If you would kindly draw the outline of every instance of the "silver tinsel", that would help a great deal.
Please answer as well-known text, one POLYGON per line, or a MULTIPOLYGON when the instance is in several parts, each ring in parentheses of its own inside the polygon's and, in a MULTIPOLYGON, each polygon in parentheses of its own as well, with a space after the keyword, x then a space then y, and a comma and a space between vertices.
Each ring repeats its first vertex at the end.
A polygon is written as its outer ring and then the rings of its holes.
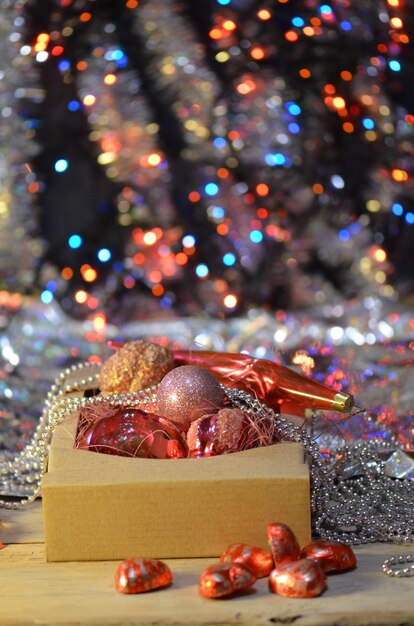
MULTIPOLYGON (((333 450, 329 454, 321 455, 320 446, 305 430, 276 414, 268 407, 244 392, 226 388, 226 393, 233 404, 261 418, 274 421, 282 439, 301 443, 310 460, 312 524, 315 536, 355 544, 373 542, 411 542, 414 538, 414 516, 413 512, 414 482, 404 479, 391 477, 387 472, 386 462, 396 454, 398 447, 394 437, 369 441, 360 440, 333 450)), ((47 451, 53 428, 69 414, 85 406, 102 402, 132 406, 156 400, 156 389, 152 388, 138 393, 103 396, 84 397, 80 395, 72 397, 66 394, 96 387, 99 369, 89 363, 71 366, 62 371, 48 393, 41 418, 33 439, 17 457, 2 464, 0 471, 2 478, 2 492, 9 495, 18 494, 24 497, 20 503, 6 499, 0 500, 0 506, 7 508, 18 508, 34 500, 40 493, 42 476, 47 467, 47 451)))

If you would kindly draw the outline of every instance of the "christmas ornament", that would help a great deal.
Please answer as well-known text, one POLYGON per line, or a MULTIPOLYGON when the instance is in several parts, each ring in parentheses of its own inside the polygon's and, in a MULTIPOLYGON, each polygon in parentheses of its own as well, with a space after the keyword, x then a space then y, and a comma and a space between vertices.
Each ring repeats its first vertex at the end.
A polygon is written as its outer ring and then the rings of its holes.
POLYGON ((220 557, 220 562, 225 563, 243 563, 258 579, 269 575, 274 565, 272 555, 267 551, 261 548, 250 546, 246 544, 230 544, 220 557))
POLYGON ((243 354, 237 354, 203 351, 195 351, 175 350, 174 359, 177 364, 184 363, 203 366, 215 374, 220 381, 228 387, 241 389, 251 394, 264 402, 273 409, 282 407, 287 413, 303 412, 304 408, 336 410, 345 413, 350 412, 354 406, 353 397, 347 393, 337 392, 315 381, 300 375, 286 367, 265 359, 259 359, 243 354))
POLYGON ((275 566, 283 565, 285 563, 300 559, 300 547, 296 537, 291 529, 283 523, 272 523, 267 526, 269 542, 275 566))
MULTIPOLYGON (((321 456, 319 444, 302 429, 281 417, 267 406, 242 390, 227 388, 226 394, 231 405, 249 414, 252 419, 272 423, 276 434, 283 440, 300 443, 311 459, 312 519, 312 533, 325 539, 355 544, 373 542, 411 542, 414 536, 414 519, 412 511, 414 488, 412 481, 392 479, 385 471, 383 459, 391 455, 398 447, 396 440, 388 434, 387 438, 359 440, 336 449, 327 455, 321 456), (358 480, 355 480, 355 466, 358 472, 358 480)), ((20 502, 0 498, 0 508, 19 509, 34 501, 41 494, 41 479, 47 468, 48 458, 48 445, 55 426, 72 414, 85 407, 98 407, 102 402, 117 407, 145 407, 156 402, 156 389, 152 388, 139 392, 116 395, 85 397, 80 393, 96 388, 99 370, 93 362, 82 362, 63 369, 47 393, 39 423, 30 443, 20 453, 1 465, 3 490, 7 495, 18 493, 23 497, 20 502)), ((394 354, 400 359, 400 343, 394 354)), ((389 432, 383 426, 380 433, 389 432)))
POLYGON ((162 379, 174 366, 172 353, 169 348, 143 340, 138 340, 126 343, 115 352, 102 366, 99 378, 99 385, 102 393, 115 393, 136 392, 152 386, 158 384, 162 379))
POLYGON ((204 570, 199 579, 199 594, 206 598, 218 598, 228 596, 236 592, 242 591, 252 586, 256 581, 256 577, 248 567, 242 563, 219 563, 208 567, 204 570))
POLYGON ((309 544, 302 549, 301 558, 309 558, 318 561, 326 573, 331 572, 341 572, 355 568, 357 563, 355 554, 350 546, 338 542, 323 540, 318 540, 309 544))
POLYGON ((205 415, 216 411, 223 406, 225 398, 224 392, 215 376, 205 368, 194 365, 186 365, 171 370, 162 380, 158 388, 157 397, 158 412, 178 425, 182 429, 187 429, 191 422, 205 415))
POLYGON ((173 583, 173 576, 168 566, 163 562, 159 560, 134 558, 122 561, 117 568, 115 575, 115 587, 120 593, 131 594, 136 594, 168 586, 173 583))
MULTIPOLYGON (((187 454, 187 447, 185 441, 176 426, 169 420, 136 408, 119 408, 114 415, 100 419, 86 429, 79 441, 78 448, 106 454, 132 457, 166 459, 185 458, 187 454)), ((95 413, 99 415, 99 410, 95 413)))
POLYGON ((293 562, 285 563, 276 567, 270 574, 269 581, 269 587, 270 591, 279 595, 295 598, 309 598, 319 596, 327 588, 327 582, 325 573, 321 565, 311 559, 301 559, 293 562))
POLYGON ((187 434, 187 442, 191 456, 197 457, 206 456, 213 456, 219 454, 223 454, 240 451, 253 446, 255 441, 253 429, 248 416, 238 409, 230 408, 224 408, 212 415, 208 415, 200 418, 191 423, 190 427, 187 434))

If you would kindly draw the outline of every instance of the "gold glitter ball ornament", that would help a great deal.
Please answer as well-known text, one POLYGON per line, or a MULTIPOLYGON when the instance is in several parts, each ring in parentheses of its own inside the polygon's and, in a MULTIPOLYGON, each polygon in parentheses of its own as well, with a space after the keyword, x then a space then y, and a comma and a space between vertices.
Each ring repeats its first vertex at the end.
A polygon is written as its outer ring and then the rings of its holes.
POLYGON ((159 383, 166 374, 174 368, 173 352, 168 348, 143 340, 136 340, 125 344, 114 353, 102 366, 99 379, 99 385, 102 393, 121 393, 136 392, 159 383))

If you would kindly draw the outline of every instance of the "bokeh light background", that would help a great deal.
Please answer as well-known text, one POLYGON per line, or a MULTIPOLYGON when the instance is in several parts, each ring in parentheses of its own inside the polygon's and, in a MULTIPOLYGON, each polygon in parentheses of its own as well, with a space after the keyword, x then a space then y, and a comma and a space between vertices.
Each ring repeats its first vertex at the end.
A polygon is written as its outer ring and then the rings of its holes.
MULTIPOLYGON (((414 130, 414 6, 407 0, 206 0, 198 3, 187 0, 0 0, 0 309, 3 396, 15 405, 4 409, 5 449, 21 445, 22 428, 30 432, 34 416, 23 426, 18 414, 34 415, 50 379, 62 365, 84 358, 99 360, 106 353, 105 338, 165 335, 181 344, 248 352, 292 365, 334 387, 362 394, 376 422, 394 430, 406 448, 412 446, 413 432, 410 373, 413 335, 414 130)), ((364 424, 372 436, 387 437, 385 431, 364 424)))

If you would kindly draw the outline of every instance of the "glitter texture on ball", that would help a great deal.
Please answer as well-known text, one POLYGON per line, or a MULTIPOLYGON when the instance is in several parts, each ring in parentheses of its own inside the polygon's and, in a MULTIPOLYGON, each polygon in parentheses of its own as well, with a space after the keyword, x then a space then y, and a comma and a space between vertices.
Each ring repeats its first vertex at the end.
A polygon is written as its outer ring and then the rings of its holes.
POLYGON ((158 413, 174 422, 182 429, 187 429, 191 422, 196 420, 204 415, 214 413, 223 406, 225 399, 225 394, 215 376, 205 369, 198 366, 186 365, 175 368, 164 377, 159 386, 157 397, 158 413))

